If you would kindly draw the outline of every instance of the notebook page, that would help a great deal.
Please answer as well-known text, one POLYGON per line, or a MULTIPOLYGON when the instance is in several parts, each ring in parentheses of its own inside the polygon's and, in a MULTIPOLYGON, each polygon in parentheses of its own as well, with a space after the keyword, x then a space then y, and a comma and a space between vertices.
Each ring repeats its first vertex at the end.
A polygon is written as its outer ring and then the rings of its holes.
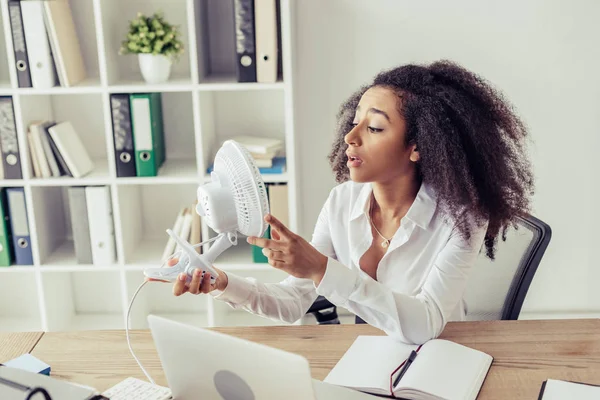
POLYGON ((407 371, 396 389, 397 394, 399 388, 411 388, 443 398, 470 400, 475 399, 479 391, 474 389, 475 385, 481 381, 480 377, 487 372, 492 361, 492 357, 484 353, 450 341, 437 339, 430 341, 423 345, 413 363, 407 371))
POLYGON ((548 379, 545 385, 543 394, 541 398, 543 400, 555 400, 574 399, 583 400, 600 399, 600 387, 558 380, 548 379))
POLYGON ((409 356, 411 351, 419 346, 402 343, 387 336, 358 336, 354 342, 323 381, 328 383, 360 389, 378 389, 383 393, 389 394, 390 374, 409 356))

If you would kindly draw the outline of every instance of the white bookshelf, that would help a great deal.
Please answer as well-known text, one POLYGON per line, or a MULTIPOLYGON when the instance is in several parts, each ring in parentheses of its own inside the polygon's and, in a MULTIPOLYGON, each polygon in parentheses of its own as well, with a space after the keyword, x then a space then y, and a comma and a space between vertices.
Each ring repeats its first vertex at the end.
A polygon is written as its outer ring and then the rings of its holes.
MULTIPOLYGON (((143 280, 142 268, 158 266, 168 237, 164 230, 171 227, 180 208, 191 205, 195 199, 197 186, 210 179, 206 171, 213 159, 219 142, 237 134, 260 134, 284 139, 287 170, 282 174, 264 174, 264 181, 288 183, 290 228, 297 230, 296 173, 294 149, 290 0, 281 0, 281 25, 283 78, 275 83, 236 83, 234 70, 233 0, 137 0, 70 0, 88 77, 74 88, 56 87, 47 89, 19 88, 14 68, 14 55, 6 0, 1 0, 0 54, 6 55, 0 61, 0 95, 13 97, 23 180, 0 180, 0 187, 24 187, 34 264, 29 266, 0 267, 0 331, 51 331, 123 328, 131 296, 143 280), (109 97, 111 93, 162 92, 167 160, 156 177, 118 178, 116 174, 109 97), (150 85, 143 81, 135 55, 121 56, 117 53, 129 20, 139 11, 149 13, 162 9, 167 20, 180 26, 186 51, 174 68, 166 84, 150 85), (76 260, 67 192, 68 186, 107 185, 110 189, 114 218, 116 258, 112 265, 80 265, 76 260), (27 126, 36 119, 70 120, 96 164, 93 173, 78 179, 66 177, 45 179, 33 177, 26 136, 27 126)), ((149 283, 141 290, 132 309, 131 328, 146 328, 146 316, 151 313, 202 326, 269 325, 276 322, 237 311, 207 295, 173 297, 171 284, 149 283)), ((250 246, 241 238, 238 246, 230 248, 214 263, 218 268, 265 281, 278 281, 286 275, 266 264, 253 263, 250 246)), ((203 240, 210 234, 210 229, 203 223, 203 240)))

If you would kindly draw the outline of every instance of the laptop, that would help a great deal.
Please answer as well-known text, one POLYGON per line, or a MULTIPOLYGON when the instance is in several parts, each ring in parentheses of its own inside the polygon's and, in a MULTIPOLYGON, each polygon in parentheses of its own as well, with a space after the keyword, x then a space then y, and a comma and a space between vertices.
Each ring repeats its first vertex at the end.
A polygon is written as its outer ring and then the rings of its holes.
POLYGON ((229 400, 247 400, 281 398, 288 400, 326 400, 343 398, 350 400, 372 400, 378 397, 354 390, 328 384, 312 378, 308 360, 299 355, 211 330, 199 328, 154 315, 149 315, 148 319, 151 332, 173 399, 180 400, 203 398, 229 400))

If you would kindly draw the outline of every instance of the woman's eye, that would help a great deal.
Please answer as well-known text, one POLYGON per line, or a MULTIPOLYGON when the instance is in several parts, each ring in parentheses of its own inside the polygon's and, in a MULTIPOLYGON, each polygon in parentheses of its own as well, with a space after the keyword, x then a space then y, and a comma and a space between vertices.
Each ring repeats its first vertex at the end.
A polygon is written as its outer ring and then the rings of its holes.
POLYGON ((370 132, 377 133, 381 132, 384 129, 376 128, 369 126, 368 129, 370 132))

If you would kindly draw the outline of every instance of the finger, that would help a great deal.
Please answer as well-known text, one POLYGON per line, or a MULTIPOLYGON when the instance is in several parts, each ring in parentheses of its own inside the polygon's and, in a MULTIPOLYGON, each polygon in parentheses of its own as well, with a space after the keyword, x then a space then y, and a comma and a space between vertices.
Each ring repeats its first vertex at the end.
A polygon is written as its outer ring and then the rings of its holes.
POLYGON ((171 267, 177 264, 179 260, 177 259, 179 258, 172 258, 167 261, 167 265, 170 267, 171 267))
POLYGON ((208 272, 206 272, 202 280, 200 287, 200 292, 202 293, 206 293, 210 292, 211 288, 210 281, 210 273, 208 272))
POLYGON ((284 262, 271 259, 268 259, 268 263, 272 266, 278 269, 282 269, 284 268, 286 264, 284 262))
POLYGON ((275 250, 280 250, 279 247, 280 249, 281 244, 277 241, 265 238, 261 238, 252 236, 247 237, 247 242, 256 246, 264 248, 269 248, 275 250))
POLYGON ((188 289, 185 283, 186 283, 187 275, 184 273, 180 273, 182 274, 179 274, 177 279, 173 287, 173 293, 175 296, 179 296, 183 294, 188 291, 188 289))
POLYGON ((277 240, 281 240, 281 237, 278 231, 273 228, 271 228, 271 231, 270 231, 272 239, 277 240))
POLYGON ((200 289, 201 277, 202 271, 199 269, 195 269, 193 273, 193 276, 188 289, 190 293, 194 294, 198 294, 200 289))
POLYGON ((273 251, 272 249, 264 248, 262 251, 263 255, 270 259, 272 259, 278 261, 285 261, 284 257, 284 253, 280 251, 273 251))
POLYGON ((150 282, 168 282, 170 281, 159 279, 146 277, 145 280, 145 281, 150 282))
POLYGON ((273 228, 275 228, 281 237, 289 238, 293 233, 280 221, 272 215, 268 213, 265 217, 265 221, 273 228))

